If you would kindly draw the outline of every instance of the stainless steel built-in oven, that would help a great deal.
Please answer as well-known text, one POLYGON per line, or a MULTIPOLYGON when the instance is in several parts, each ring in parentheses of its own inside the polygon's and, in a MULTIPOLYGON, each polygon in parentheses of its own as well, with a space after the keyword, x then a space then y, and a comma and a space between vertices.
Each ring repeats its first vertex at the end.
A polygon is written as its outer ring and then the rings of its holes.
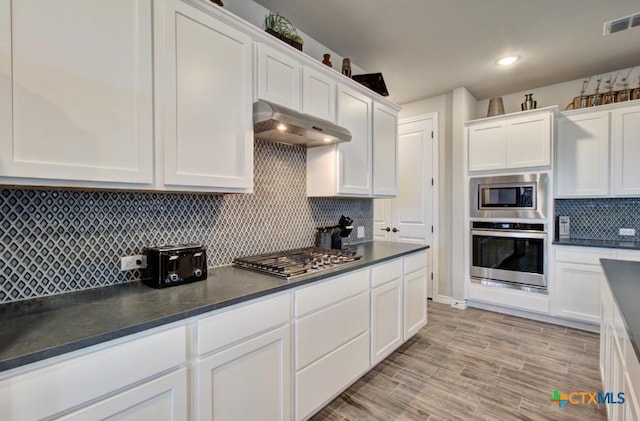
POLYGON ((470 183, 470 218, 491 218, 498 219, 513 218, 542 219, 546 218, 548 174, 544 173, 529 174, 471 178, 470 183))
POLYGON ((524 223, 473 221, 471 231, 471 261, 470 274, 472 282, 546 292, 547 286, 546 266, 547 246, 546 232, 542 223, 524 223))

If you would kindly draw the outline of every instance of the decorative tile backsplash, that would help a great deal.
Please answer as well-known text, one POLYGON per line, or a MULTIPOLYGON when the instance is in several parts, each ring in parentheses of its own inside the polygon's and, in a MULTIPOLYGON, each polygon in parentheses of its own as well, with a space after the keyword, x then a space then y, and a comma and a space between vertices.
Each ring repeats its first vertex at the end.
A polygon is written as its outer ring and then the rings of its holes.
MULTIPOLYGON (((209 267, 230 264, 235 257, 313 245, 316 226, 336 225, 342 214, 353 217, 355 226, 365 226, 366 237, 360 241, 372 241, 373 217, 373 204, 371 199, 306 198, 306 148, 255 140, 254 194, 196 194, 29 189, 0 189, 0 302, 14 301, 137 280, 141 277, 139 271, 120 272, 120 256, 139 254, 144 245, 202 242, 207 247, 209 267)), ((355 230, 347 242, 356 243, 355 230)))
POLYGON ((570 232, 571 238, 582 239, 619 240, 640 241, 640 198, 612 198, 608 199, 555 199, 555 216, 570 216, 570 232), (619 228, 635 228, 637 236, 619 236, 619 228))

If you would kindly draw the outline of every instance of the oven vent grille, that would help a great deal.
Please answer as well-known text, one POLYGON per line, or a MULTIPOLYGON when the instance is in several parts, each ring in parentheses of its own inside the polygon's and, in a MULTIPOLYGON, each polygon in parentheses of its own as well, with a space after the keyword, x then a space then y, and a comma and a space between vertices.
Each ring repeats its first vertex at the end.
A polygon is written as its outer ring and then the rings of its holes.
POLYGON ((604 23, 603 36, 627 30, 636 27, 640 26, 640 13, 635 13, 637 14, 627 16, 610 21, 604 23))

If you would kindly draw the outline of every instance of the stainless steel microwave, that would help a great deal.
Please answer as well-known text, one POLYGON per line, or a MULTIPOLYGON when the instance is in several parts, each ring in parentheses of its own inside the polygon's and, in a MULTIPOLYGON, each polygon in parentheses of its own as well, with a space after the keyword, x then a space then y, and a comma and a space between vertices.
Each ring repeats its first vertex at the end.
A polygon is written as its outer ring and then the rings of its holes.
POLYGON ((484 177, 478 177, 470 179, 470 218, 495 218, 500 219, 507 218, 546 219, 547 208, 548 175, 544 173, 484 177))

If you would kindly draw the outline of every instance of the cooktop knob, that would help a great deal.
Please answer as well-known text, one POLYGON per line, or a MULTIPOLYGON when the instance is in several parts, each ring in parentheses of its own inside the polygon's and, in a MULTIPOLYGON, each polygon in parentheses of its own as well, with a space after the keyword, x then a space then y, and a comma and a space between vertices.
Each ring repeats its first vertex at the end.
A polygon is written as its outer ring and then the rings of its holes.
POLYGON ((171 273, 168 275, 168 279, 170 282, 174 282, 178 281, 179 278, 177 274, 175 273, 171 273))
POLYGON ((202 274, 202 270, 198 268, 196 269, 195 269, 193 274, 194 274, 195 277, 200 277, 202 274))

